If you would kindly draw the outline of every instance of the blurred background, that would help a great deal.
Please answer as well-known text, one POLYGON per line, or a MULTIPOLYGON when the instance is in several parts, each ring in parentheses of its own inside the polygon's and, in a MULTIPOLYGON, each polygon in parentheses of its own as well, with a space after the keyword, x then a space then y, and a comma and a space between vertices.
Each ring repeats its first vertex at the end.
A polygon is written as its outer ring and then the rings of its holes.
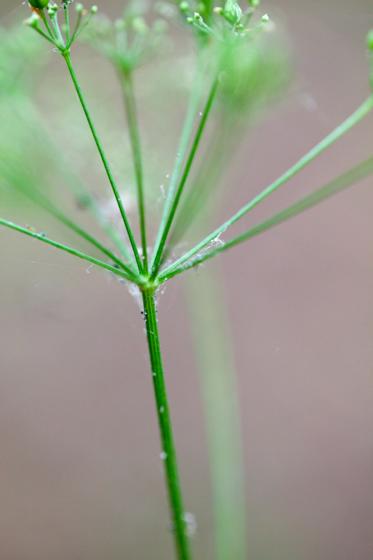
MULTIPOLYGON (((233 339, 241 408, 247 495, 249 558, 253 560, 370 560, 373 556, 373 344, 373 275, 372 180, 368 181, 220 258, 233 339)), ((0 555, 4 560, 169 559, 173 557, 148 362, 141 312, 126 288, 106 275, 32 241, 2 230, 0 234, 1 273, 0 380, 0 555)), ((368 94, 368 71, 365 36, 373 24, 373 8, 369 0, 263 2, 264 9, 287 31, 294 69, 292 84, 285 97, 257 123, 236 152, 223 186, 229 195, 220 214, 213 217, 216 225, 280 174, 357 107, 368 94)), ((167 376, 187 509, 196 516, 198 528, 193 540, 196 559, 212 560, 212 510, 206 435, 193 342, 184 289, 187 277, 171 282, 159 302, 159 315, 167 376)), ((257 220, 288 204, 298 194, 309 192, 371 154, 373 121, 371 116, 246 220, 257 220)), ((152 89, 158 86, 151 67, 138 82, 139 98, 144 107, 143 125, 159 178, 169 173, 170 160, 159 161, 167 147, 175 144, 179 113, 172 99, 153 100, 152 89)), ((104 107, 99 121, 104 128, 106 117, 117 123, 123 115, 112 70, 83 46, 76 56, 88 91, 100 79, 103 97, 88 94, 94 108, 104 107)), ((71 88, 58 59, 39 85, 52 109, 71 88)), ((13 18, 27 18, 27 7, 1 0, 1 25, 8 26, 13 18)), ((92 162, 81 152, 74 156, 82 172, 92 177, 92 162)), ((118 16, 124 3, 107 0, 101 10, 118 16)), ((63 112, 56 133, 64 140, 63 112)), ((177 72, 167 77, 171 84, 178 80, 177 72)), ((74 126, 85 136, 81 119, 74 126)))

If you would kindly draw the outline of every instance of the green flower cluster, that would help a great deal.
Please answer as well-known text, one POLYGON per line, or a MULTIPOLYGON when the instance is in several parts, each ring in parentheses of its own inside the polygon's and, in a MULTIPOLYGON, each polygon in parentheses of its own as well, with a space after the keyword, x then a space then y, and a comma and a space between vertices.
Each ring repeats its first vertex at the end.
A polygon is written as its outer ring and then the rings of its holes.
POLYGON ((104 16, 96 18, 83 34, 82 39, 87 42, 112 62, 119 71, 129 73, 154 56, 161 46, 165 44, 165 39, 168 23, 164 17, 159 17, 156 10, 152 10, 142 3, 132 2, 126 7, 121 18, 113 21, 104 16))

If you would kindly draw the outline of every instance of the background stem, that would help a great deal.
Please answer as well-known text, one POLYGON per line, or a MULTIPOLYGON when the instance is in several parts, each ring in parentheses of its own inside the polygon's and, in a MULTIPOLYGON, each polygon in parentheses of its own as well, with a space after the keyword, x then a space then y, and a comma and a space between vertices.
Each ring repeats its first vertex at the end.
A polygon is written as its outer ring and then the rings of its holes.
POLYGON ((182 496, 171 420, 161 354, 155 297, 154 290, 144 290, 142 294, 143 300, 146 329, 152 373, 155 399, 162 446, 161 458, 164 462, 165 476, 173 527, 176 550, 178 560, 191 560, 191 555, 182 496))
POLYGON ((218 263, 214 263, 212 268, 206 268, 197 276, 191 275, 185 285, 189 312, 204 410, 212 486, 214 537, 214 560, 247 560, 247 524, 245 478, 243 459, 240 411, 234 361, 232 336, 230 332, 223 287, 218 263))

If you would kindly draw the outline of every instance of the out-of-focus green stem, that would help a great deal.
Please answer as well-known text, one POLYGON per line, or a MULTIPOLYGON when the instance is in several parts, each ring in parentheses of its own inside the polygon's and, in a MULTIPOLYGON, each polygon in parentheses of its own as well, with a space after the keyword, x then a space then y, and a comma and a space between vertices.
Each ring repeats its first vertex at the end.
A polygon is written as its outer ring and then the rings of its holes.
POLYGON ((199 372, 206 421, 213 495, 215 560, 247 560, 245 485, 239 405, 231 335, 228 328, 228 321, 223 288, 221 284, 221 274, 215 262, 215 269, 205 269, 198 277, 191 276, 186 284, 188 304, 199 372))

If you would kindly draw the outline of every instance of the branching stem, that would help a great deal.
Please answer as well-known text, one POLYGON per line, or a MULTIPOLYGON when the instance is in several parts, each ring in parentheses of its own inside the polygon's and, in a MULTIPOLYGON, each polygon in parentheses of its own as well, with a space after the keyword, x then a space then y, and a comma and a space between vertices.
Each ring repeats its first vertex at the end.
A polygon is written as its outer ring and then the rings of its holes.
MULTIPOLYGON (((294 165, 287 171, 244 206, 234 215, 171 265, 167 270, 169 272, 177 269, 181 270, 184 264, 188 262, 222 234, 229 228, 260 203, 274 192, 281 186, 286 183, 346 133, 354 126, 362 120, 373 108, 373 94, 351 115, 340 125, 313 148, 294 165)), ((162 277, 166 275, 162 273, 162 277)))
POLYGON ((143 266, 129 221, 123 205, 119 191, 115 181, 109 164, 97 132, 85 100, 85 98, 74 70, 69 51, 63 54, 68 69, 77 94, 86 118, 93 137, 104 167, 121 215, 131 246, 140 274, 144 271, 143 266))
POLYGON ((113 273, 137 284, 141 281, 140 277, 134 275, 131 270, 125 271, 120 268, 113 266, 69 246, 50 239, 41 233, 37 233, 31 230, 18 225, 8 220, 0 219, 0 226, 2 226, 24 234, 30 237, 38 240, 44 243, 88 262, 113 273))
POLYGON ((185 167, 171 207, 163 230, 160 236, 159 244, 156 250, 151 272, 153 278, 155 277, 158 271, 159 267, 167 240, 185 185, 190 173, 194 159, 199 147, 216 95, 218 86, 218 79, 216 78, 213 83, 205 106, 201 115, 201 120, 197 129, 185 167))
POLYGON ((178 185, 182 171, 183 163, 186 157, 188 148, 193 132, 195 120, 198 112, 198 108, 201 96, 201 83, 200 68, 198 67, 194 81, 194 86, 191 94, 182 129, 173 169, 171 176, 164 206, 156 240, 154 250, 152 262, 150 268, 153 269, 154 265, 154 261, 157 255, 162 239, 163 233, 165 230, 168 218, 178 185))
POLYGON ((346 189, 351 186, 356 184, 373 173, 373 156, 367 160, 361 163, 324 186, 285 209, 277 213, 268 219, 254 226, 248 230, 223 244, 204 253, 195 257, 183 265, 176 268, 172 265, 158 276, 158 281, 163 282, 185 271, 195 267, 212 258, 248 240, 261 234, 311 208, 337 193, 346 189))

